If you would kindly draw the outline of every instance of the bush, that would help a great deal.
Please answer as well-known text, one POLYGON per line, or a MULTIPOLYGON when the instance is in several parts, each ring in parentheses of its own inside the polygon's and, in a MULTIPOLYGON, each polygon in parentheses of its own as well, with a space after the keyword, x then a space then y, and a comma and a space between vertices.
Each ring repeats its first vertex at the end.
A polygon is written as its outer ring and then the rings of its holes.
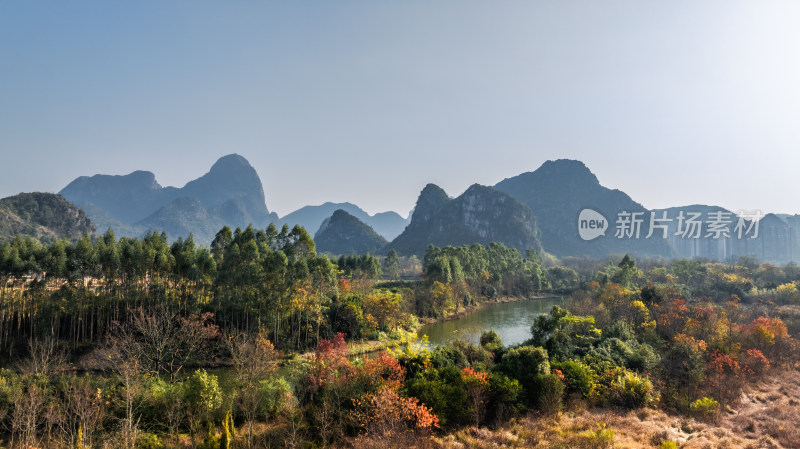
POLYGON ((654 400, 652 384, 650 380, 635 373, 628 371, 624 371, 612 384, 609 393, 609 398, 613 404, 629 408, 637 408, 645 406, 654 400))
POLYGON ((184 392, 186 403, 188 404, 194 427, 202 421, 206 421, 210 420, 212 413, 218 409, 222 403, 222 392, 219 386, 217 375, 209 374, 203 369, 197 369, 184 383, 184 392))
POLYGON ((678 447, 676 442, 667 440, 662 440, 659 446, 659 449, 677 449, 678 447))
POLYGON ((494 363, 492 354, 483 347, 474 344, 465 340, 456 340, 452 342, 452 346, 460 351, 466 358, 469 365, 480 370, 490 370, 494 363))
POLYGON ((141 395, 140 414, 142 422, 152 423, 150 431, 177 431, 177 427, 185 414, 184 383, 171 384, 163 379, 157 377, 145 379, 144 390, 141 395))
POLYGON ((719 402, 710 397, 703 397, 691 403, 690 408, 691 413, 694 417, 702 419, 711 419, 716 416, 720 408, 719 402))
POLYGON ((629 368, 641 372, 651 372, 660 364, 660 355, 655 352, 651 346, 645 343, 642 343, 635 349, 633 353, 628 359, 627 363, 629 368))
POLYGON ((491 330, 483 332, 480 338, 480 345, 488 351, 492 353, 496 361, 499 361, 504 351, 504 345, 501 337, 492 328, 491 330))
POLYGON ((560 370, 564 376, 567 393, 579 393, 584 397, 588 397, 597 376, 589 366, 581 362, 569 360, 565 362, 555 363, 551 364, 552 368, 560 370))
POLYGON ((136 449, 166 449, 166 446, 156 434, 150 433, 145 432, 140 434, 136 443, 136 449))
POLYGON ((524 406, 521 401, 523 397, 523 390, 518 380, 510 378, 502 373, 494 373, 489 379, 489 385, 490 395, 487 416, 491 419, 498 421, 503 420, 523 410, 524 406))
POLYGON ((547 351, 540 347, 526 346, 509 349, 504 355, 499 366, 499 370, 509 376, 518 380, 522 386, 528 405, 537 405, 537 384, 538 376, 550 374, 550 367, 547 351))
POLYGON ((596 431, 588 430, 579 434, 577 441, 577 446, 584 449, 604 449, 613 447, 615 435, 615 432, 611 429, 607 429, 605 423, 600 423, 596 431))
POLYGON ((431 353, 431 361, 434 367, 439 368, 453 366, 459 369, 462 369, 470 365, 466 355, 458 348, 454 346, 448 345, 446 346, 437 346, 431 353))
POLYGON ((264 408, 263 414, 271 418, 276 417, 281 410, 281 406, 285 395, 292 393, 292 389, 288 382, 282 377, 260 381, 258 385, 258 391, 263 399, 262 403, 264 408))
POLYGON ((408 395, 417 398, 436 414, 442 427, 456 427, 473 422, 470 414, 472 410, 467 390, 462 378, 461 371, 453 365, 439 369, 430 368, 418 373, 406 382, 408 395))
POLYGON ((537 381, 538 386, 537 391, 536 405, 541 412, 545 414, 557 414, 562 408, 565 387, 564 383, 558 375, 554 374, 547 374, 545 375, 539 375, 537 381))

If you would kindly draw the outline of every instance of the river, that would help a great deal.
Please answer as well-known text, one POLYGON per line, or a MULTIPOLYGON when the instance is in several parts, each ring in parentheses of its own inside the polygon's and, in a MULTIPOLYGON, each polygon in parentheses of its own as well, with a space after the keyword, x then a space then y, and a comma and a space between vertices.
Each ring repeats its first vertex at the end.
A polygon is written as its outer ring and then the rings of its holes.
POLYGON ((418 332, 418 336, 427 335, 430 343, 436 345, 443 344, 452 339, 463 339, 478 344, 481 335, 485 330, 493 329, 500 335, 505 345, 512 345, 521 343, 531 337, 530 328, 536 316, 549 313, 553 305, 561 305, 564 299, 560 297, 550 297, 547 298, 495 303, 487 304, 475 311, 453 320, 437 322, 423 326, 418 332))

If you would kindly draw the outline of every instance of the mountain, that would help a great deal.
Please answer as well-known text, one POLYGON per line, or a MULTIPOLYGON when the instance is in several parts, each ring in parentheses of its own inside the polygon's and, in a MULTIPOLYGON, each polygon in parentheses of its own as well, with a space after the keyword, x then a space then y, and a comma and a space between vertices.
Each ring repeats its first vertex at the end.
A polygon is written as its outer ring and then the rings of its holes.
POLYGON ((220 216, 210 213, 198 199, 186 197, 182 197, 171 202, 149 216, 135 224, 135 228, 145 232, 149 230, 165 231, 169 237, 175 238, 188 236, 191 232, 196 242, 211 242, 219 230, 226 225, 226 221, 220 216))
POLYGON ((255 170, 243 156, 232 154, 220 158, 204 176, 189 182, 180 190, 180 196, 198 199, 206 209, 216 210, 218 215, 225 221, 245 226, 250 223, 265 225, 271 220, 278 219, 275 214, 270 214, 267 208, 262 183, 255 170))
POLYGON ((183 188, 163 187, 157 182, 154 173, 147 171, 136 171, 126 175, 105 175, 83 176, 74 180, 60 192, 65 198, 85 210, 88 216, 95 220, 101 230, 111 227, 121 236, 138 236, 150 230, 166 231, 171 238, 184 237, 193 232, 198 242, 208 243, 221 226, 242 227, 252 224, 262 228, 272 221, 277 221, 278 217, 267 209, 262 183, 255 170, 244 157, 233 153, 217 160, 207 174, 187 183, 183 188))
POLYGON ((318 252, 327 252, 335 255, 350 254, 378 253, 388 242, 368 225, 342 209, 338 209, 328 218, 324 220, 314 237, 318 252))
POLYGON ((542 248, 537 236, 538 232, 537 222, 529 208, 510 196, 493 188, 475 184, 470 187, 460 196, 451 200, 444 190, 434 184, 428 184, 421 192, 412 215, 411 222, 402 234, 389 244, 385 250, 394 249, 401 255, 423 255, 429 243, 440 247, 450 245, 467 245, 477 243, 487 245, 493 242, 499 242, 511 247, 519 249, 523 254, 530 249, 540 251, 542 248))
POLYGON ((17 195, 0 199, 0 241, 12 239, 18 235, 25 235, 40 239, 65 238, 72 240, 80 238, 84 233, 91 234, 95 233, 95 228, 91 221, 82 210, 65 200, 62 196, 50 193, 22 193, 17 195))
POLYGON ((495 189, 506 193, 528 206, 536 217, 541 233, 541 242, 545 250, 557 256, 603 257, 609 254, 629 253, 639 256, 671 257, 674 253, 668 242, 661 238, 645 238, 648 232, 649 211, 622 191, 602 186, 596 176, 580 161, 562 159, 546 162, 537 170, 506 179, 495 185, 495 189), (583 209, 590 209, 603 215, 609 226, 604 235, 591 240, 583 240, 578 233, 578 217, 583 209), (632 213, 640 212, 644 221, 639 238, 616 238, 614 224, 621 212, 632 213))
POLYGON ((327 202, 321 205, 313 206, 305 206, 277 220, 281 224, 286 224, 291 227, 296 224, 302 226, 310 232, 316 232, 324 220, 332 215, 334 211, 341 209, 373 228, 379 234, 389 241, 399 235, 408 224, 409 220, 405 219, 395 212, 384 212, 371 215, 352 203, 337 203, 327 202))
POLYGON ((83 176, 76 179, 58 193, 72 203, 80 206, 87 204, 103 211, 110 217, 123 223, 132 223, 150 214, 171 200, 176 189, 172 188, 165 189, 157 182, 153 173, 148 171, 135 171, 127 175, 105 175, 99 174, 91 177, 83 176))

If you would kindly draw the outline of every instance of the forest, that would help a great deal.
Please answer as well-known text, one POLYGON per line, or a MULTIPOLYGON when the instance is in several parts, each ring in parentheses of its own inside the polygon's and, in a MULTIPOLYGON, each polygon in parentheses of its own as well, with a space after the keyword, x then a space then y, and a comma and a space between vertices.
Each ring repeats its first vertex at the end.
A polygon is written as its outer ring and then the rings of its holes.
MULTIPOLYGON (((604 421, 543 431, 551 420, 595 413, 662 413, 700 423, 718 423, 746 392, 765 379, 797 372, 796 334, 800 328, 800 267, 792 264, 780 267, 745 258, 724 263, 695 260, 636 260, 624 254, 604 261, 570 258, 561 259, 531 251, 524 254, 500 244, 437 248, 430 245, 422 260, 396 254, 330 256, 316 253, 314 241, 302 227, 220 229, 210 247, 152 232, 141 238, 116 238, 111 230, 99 237, 47 243, 21 237, 0 244, 0 446, 10 448, 98 448, 433 447, 614 447, 623 436, 604 421), (530 323, 530 340, 507 346, 496 332, 487 328, 477 344, 456 339, 445 345, 432 345, 415 335, 420 324, 457 315, 495 301, 534 300, 543 294, 563 295, 563 303, 530 323)), ((751 431, 791 448, 800 442, 797 427, 763 428, 756 423, 751 431)), ((640 447, 682 447, 668 435, 655 432, 640 447)))

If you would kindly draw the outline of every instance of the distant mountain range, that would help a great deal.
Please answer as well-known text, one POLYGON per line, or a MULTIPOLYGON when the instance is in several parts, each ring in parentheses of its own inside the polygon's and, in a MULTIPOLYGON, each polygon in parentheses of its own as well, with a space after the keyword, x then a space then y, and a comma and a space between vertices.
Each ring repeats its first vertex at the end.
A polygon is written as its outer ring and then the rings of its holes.
POLYGON ((382 254, 393 248, 401 255, 422 255, 430 244, 439 246, 499 242, 523 251, 530 249, 548 252, 560 257, 599 257, 628 253, 640 257, 670 258, 681 257, 727 260, 743 255, 755 255, 762 260, 780 263, 800 260, 800 215, 767 214, 758 221, 746 223, 750 235, 736 236, 737 214, 716 206, 696 205, 650 211, 622 191, 606 188, 582 162, 571 160, 548 161, 534 171, 507 178, 493 186, 473 185, 458 197, 451 199, 443 189, 431 183, 423 188, 409 219, 391 211, 370 215, 353 203, 328 203, 303 207, 281 218, 268 210, 260 177, 245 158, 234 154, 220 158, 207 173, 181 187, 162 187, 151 172, 136 171, 124 176, 98 175, 77 178, 57 194, 23 194, 0 201, 0 238, 23 234, 43 238, 61 236, 76 238, 83 234, 113 228, 118 236, 140 236, 150 230, 165 231, 172 239, 193 234, 196 241, 208 244, 221 227, 266 226, 270 223, 302 226, 315 235, 319 251, 337 254, 368 252, 382 254), (579 218, 588 211, 604 228, 588 238, 579 231, 579 218), (702 222, 696 235, 686 238, 682 213, 694 213, 702 222), (714 236, 712 217, 726 217, 727 232, 714 236), (624 217, 633 217, 641 227, 636 235, 625 234, 624 217), (662 225, 650 233, 651 213, 662 225))
POLYGON ((122 176, 99 175, 79 177, 64 188, 60 193, 65 198, 85 210, 101 232, 110 226, 122 235, 139 236, 150 230, 164 231, 173 238, 193 233, 197 241, 209 243, 220 228, 224 225, 243 227, 252 224, 262 227, 271 221, 277 221, 277 215, 268 211, 261 182, 255 170, 244 157, 234 154, 219 159, 206 174, 188 183, 182 188, 162 187, 156 180, 152 172, 138 171, 122 176))
POLYGON ((91 221, 82 210, 65 200, 62 196, 50 193, 23 193, 0 200, 0 242, 12 239, 19 235, 31 237, 42 240, 51 240, 57 238, 78 239, 84 234, 95 234, 95 228, 91 221))
POLYGON ((320 224, 337 209, 343 209, 372 226, 386 238, 391 239, 401 233, 409 221, 394 212, 379 213, 371 216, 355 205, 348 203, 328 203, 318 206, 306 206, 282 218, 267 209, 262 182, 255 170, 243 156, 232 154, 220 158, 205 175, 187 183, 183 188, 163 187, 157 182, 154 173, 147 171, 135 171, 127 175, 99 175, 78 177, 59 193, 84 210, 101 232, 108 228, 114 229, 118 235, 139 236, 151 230, 165 231, 171 238, 184 237, 192 232, 196 241, 209 244, 221 226, 242 227, 252 224, 257 227, 265 227, 270 223, 294 225, 299 224, 313 234, 319 228, 320 224))
POLYGON ((391 240, 401 234, 411 219, 405 219, 395 212, 390 211, 370 215, 357 206, 351 203, 337 203, 328 202, 317 206, 305 206, 277 220, 279 224, 287 224, 291 227, 296 224, 304 227, 310 232, 316 232, 325 219, 329 217, 337 210, 345 211, 372 228, 385 239, 391 240))

